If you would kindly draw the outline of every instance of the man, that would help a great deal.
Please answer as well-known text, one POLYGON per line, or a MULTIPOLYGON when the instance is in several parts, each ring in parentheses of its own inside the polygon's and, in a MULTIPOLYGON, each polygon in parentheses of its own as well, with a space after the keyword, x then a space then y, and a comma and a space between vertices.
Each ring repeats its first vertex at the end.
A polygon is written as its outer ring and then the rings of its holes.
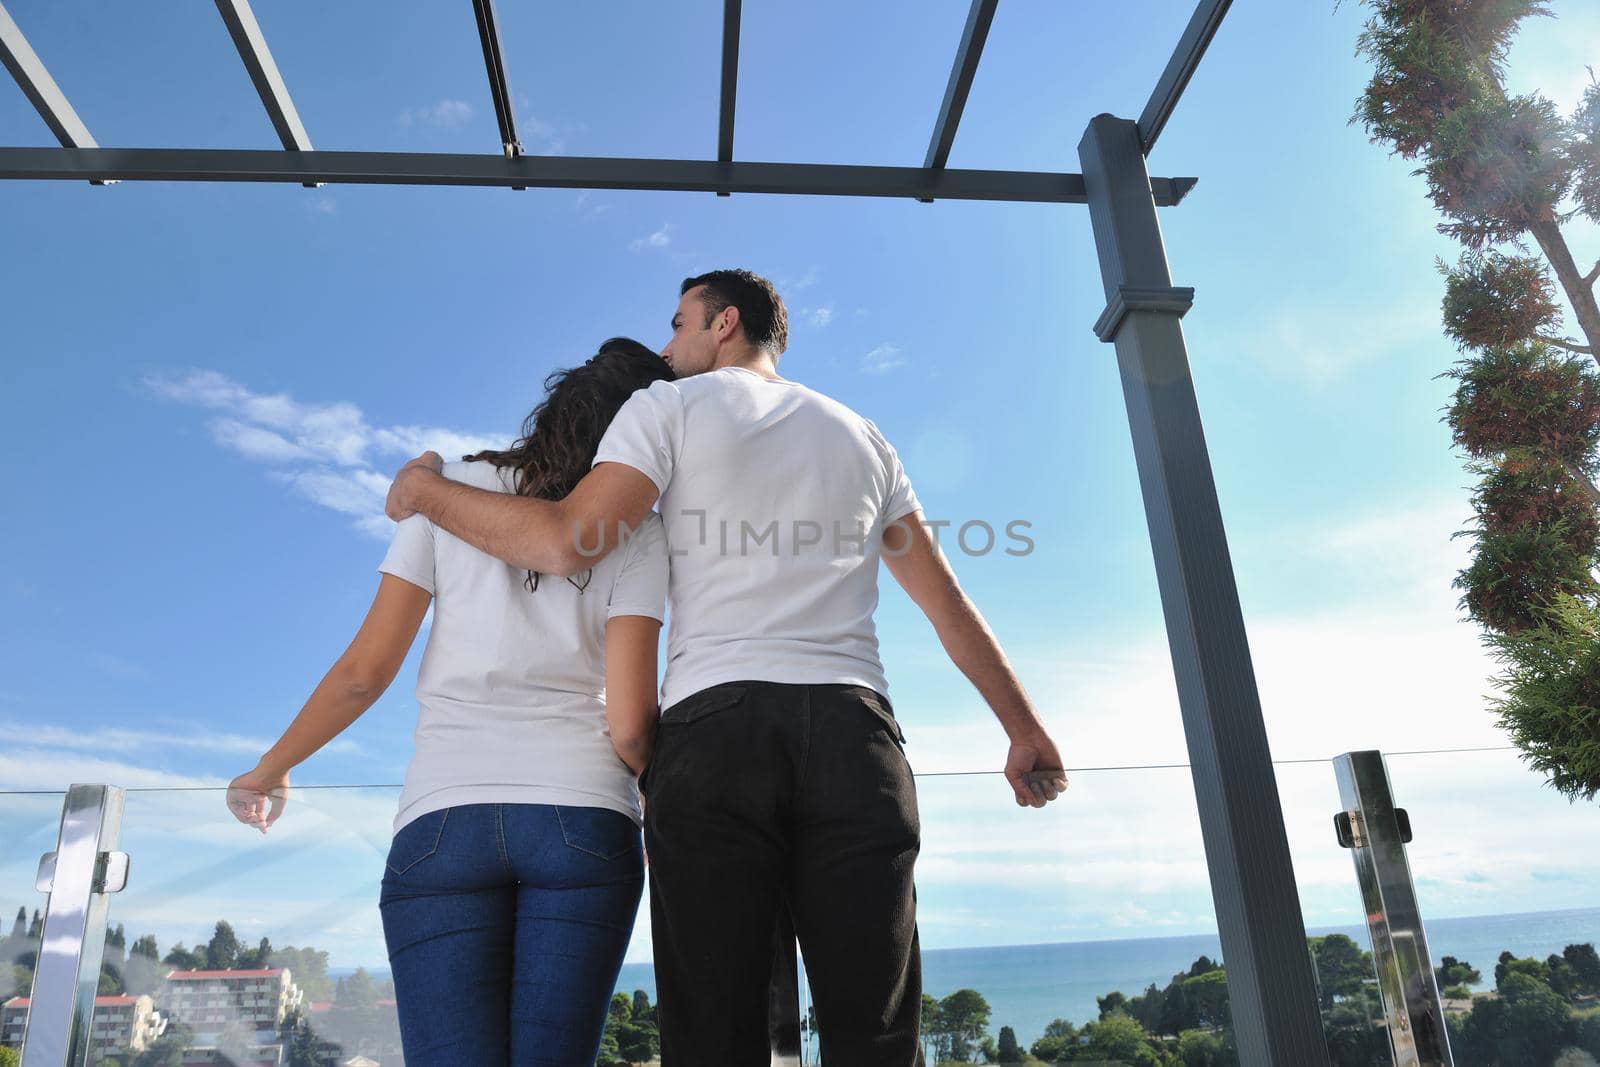
POLYGON ((664 357, 678 377, 633 394, 601 441, 591 472, 559 503, 485 492, 439 478, 432 454, 406 465, 389 491, 391 518, 419 511, 450 532, 517 567, 560 575, 581 572, 660 504, 670 555, 668 662, 655 755, 643 778, 663 1067, 739 1067, 769 1064, 766 994, 776 916, 789 908, 810 979, 825 1062, 832 1067, 903 1067, 918 1062, 921 982, 912 872, 920 841, 914 784, 889 702, 873 625, 879 558, 930 620, 949 655, 989 703, 1011 741, 1004 771, 1019 805, 1041 807, 1065 786, 1061 759, 993 636, 922 523, 920 508, 896 453, 872 423, 837 402, 778 375, 775 364, 787 345, 787 311, 768 281, 746 271, 717 271, 684 281, 664 357))

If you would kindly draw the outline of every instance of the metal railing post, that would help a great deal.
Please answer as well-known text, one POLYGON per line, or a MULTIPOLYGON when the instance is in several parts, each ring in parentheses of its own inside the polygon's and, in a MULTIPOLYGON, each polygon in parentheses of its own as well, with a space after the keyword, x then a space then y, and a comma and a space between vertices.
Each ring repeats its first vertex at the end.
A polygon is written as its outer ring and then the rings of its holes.
POLYGON ((1384 760, 1379 750, 1348 752, 1333 759, 1344 810, 1335 816, 1338 843, 1351 850, 1369 926, 1378 981, 1396 1067, 1454 1067, 1441 1002, 1416 899, 1415 890, 1404 845, 1412 839, 1408 815, 1395 806, 1384 760))
POLYGON ((56 850, 41 857, 36 888, 49 894, 21 1054, 21 1067, 83 1067, 90 1053, 93 1014, 106 940, 107 895, 125 887, 128 869, 128 854, 115 851, 124 807, 124 790, 115 786, 74 784, 67 790, 56 850))

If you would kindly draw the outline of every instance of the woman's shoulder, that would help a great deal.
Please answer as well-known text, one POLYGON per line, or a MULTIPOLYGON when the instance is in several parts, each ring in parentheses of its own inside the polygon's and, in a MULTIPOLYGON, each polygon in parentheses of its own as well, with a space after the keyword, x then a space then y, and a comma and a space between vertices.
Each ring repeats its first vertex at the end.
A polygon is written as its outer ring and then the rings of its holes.
POLYGON ((441 473, 445 478, 480 488, 503 492, 512 492, 513 468, 503 468, 484 460, 473 461, 447 462, 443 465, 441 473))

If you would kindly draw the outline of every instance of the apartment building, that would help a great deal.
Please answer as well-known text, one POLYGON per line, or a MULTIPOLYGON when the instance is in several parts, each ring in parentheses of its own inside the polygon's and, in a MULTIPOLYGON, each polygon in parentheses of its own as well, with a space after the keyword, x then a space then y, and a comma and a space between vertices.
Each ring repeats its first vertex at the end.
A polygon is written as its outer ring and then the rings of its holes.
MULTIPOLYGON (((91 1029, 90 1063, 94 1063, 113 1053, 124 1051, 142 1051, 165 1031, 166 1019, 155 1007, 153 998, 148 995, 134 996, 104 996, 96 998, 91 1029)), ((15 997, 0 1006, 0 1045, 20 1048, 26 1027, 31 1001, 29 997, 15 997)))

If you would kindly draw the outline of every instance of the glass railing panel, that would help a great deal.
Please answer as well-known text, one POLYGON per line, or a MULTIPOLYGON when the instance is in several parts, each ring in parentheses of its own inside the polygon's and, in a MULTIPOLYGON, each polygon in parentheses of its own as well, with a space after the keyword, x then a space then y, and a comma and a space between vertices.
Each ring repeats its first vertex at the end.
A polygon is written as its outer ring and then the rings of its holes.
POLYGON ((1439 976, 1452 1048, 1458 1067, 1516 1063, 1545 1067, 1576 1067, 1600 1061, 1600 833, 1593 801, 1570 802, 1552 790, 1509 749, 1505 750, 1388 756, 1387 764, 1396 804, 1409 812, 1414 837, 1407 850, 1433 963, 1439 976))
POLYGON ((386 1064, 401 1062, 398 1025, 377 901, 398 794, 397 787, 297 787, 290 794, 281 816, 266 835, 237 821, 227 809, 225 789, 129 790, 126 803, 121 846, 132 856, 128 887, 112 899, 107 959, 123 966, 123 989, 147 1018, 142 1034, 127 1026, 114 1036, 126 1043, 122 1050, 185 1049, 241 1062, 339 1062, 359 1056, 386 1064))
POLYGON ((40 855, 55 850, 65 794, 58 792, 0 792, 0 1047, 17 1049, 21 1046, 40 943, 46 896, 35 888, 40 855))
POLYGON ((1393 1063, 1371 951, 1371 940, 1350 853, 1337 843, 1333 816, 1342 809, 1336 776, 1329 760, 1277 762, 1274 768, 1305 926, 1324 1033, 1332 1067, 1369 1067, 1393 1063))
POLYGON ((1221 955, 1192 785, 1187 768, 1074 772, 1066 795, 1043 809, 1020 809, 1001 774, 918 775, 923 846, 916 870, 925 995, 924 1043, 929 1063, 984 1059, 985 1051, 1009 1055, 1020 1049, 1053 1064, 1071 1058, 1132 1063, 1177 1047, 1180 1038, 1192 1046, 1220 1044, 1227 1019, 1219 968, 1221 955))

